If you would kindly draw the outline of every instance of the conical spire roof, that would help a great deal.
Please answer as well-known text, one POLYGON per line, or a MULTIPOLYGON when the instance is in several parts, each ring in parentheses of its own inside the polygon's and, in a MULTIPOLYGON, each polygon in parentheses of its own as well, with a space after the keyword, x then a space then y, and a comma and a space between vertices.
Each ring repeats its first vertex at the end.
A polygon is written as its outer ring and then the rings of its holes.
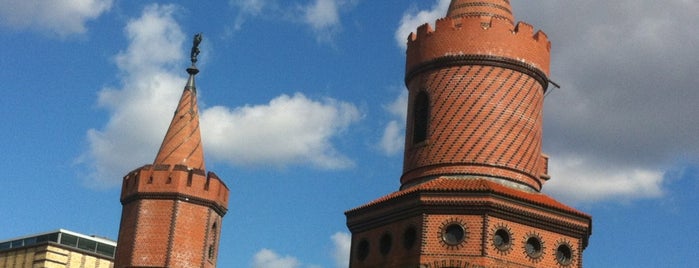
POLYGON ((181 97, 173 118, 154 162, 154 165, 183 165, 193 169, 205 169, 202 141, 200 131, 199 116, 195 83, 194 77, 198 71, 196 68, 188 68, 189 78, 181 97))
POLYGON ((195 36, 191 57, 192 61, 192 66, 187 69, 189 77, 172 120, 154 162, 154 165, 183 165, 191 169, 196 169, 205 170, 203 147, 200 130, 199 115, 195 82, 195 76, 199 71, 195 65, 199 52, 198 45, 201 40, 201 34, 195 36))
POLYGON ((512 24, 514 24, 514 18, 509 0, 452 0, 446 17, 448 17, 453 19, 465 17, 476 17, 487 16, 508 21, 512 24))

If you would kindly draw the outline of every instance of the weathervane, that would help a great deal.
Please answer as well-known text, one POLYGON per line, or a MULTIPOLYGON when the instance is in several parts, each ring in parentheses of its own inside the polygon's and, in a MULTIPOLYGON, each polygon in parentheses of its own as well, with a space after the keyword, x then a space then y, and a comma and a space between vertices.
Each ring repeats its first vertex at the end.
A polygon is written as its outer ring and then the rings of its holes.
POLYGON ((193 41, 193 45, 191 51, 191 60, 193 67, 197 61, 197 56, 199 55, 200 51, 199 47, 198 47, 202 40, 202 38, 203 38, 201 33, 198 33, 194 35, 193 41))

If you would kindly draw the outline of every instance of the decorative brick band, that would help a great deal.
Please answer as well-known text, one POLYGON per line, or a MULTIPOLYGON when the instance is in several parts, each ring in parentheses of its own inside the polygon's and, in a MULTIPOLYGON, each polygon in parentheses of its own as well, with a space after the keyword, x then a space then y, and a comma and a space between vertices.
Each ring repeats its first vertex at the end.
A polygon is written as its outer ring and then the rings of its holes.
POLYGON ((135 201, 144 199, 159 200, 177 200, 189 203, 208 207, 214 210, 222 217, 227 213, 227 208, 213 201, 189 195, 185 195, 180 193, 168 192, 143 192, 130 195, 122 199, 121 202, 124 206, 130 203, 135 201))
POLYGON ((500 5, 492 3, 484 2, 471 2, 469 3, 463 3, 455 5, 454 5, 450 8, 453 10, 457 10, 462 8, 471 7, 490 7, 499 9, 504 11, 510 14, 512 14, 511 10, 507 7, 500 5))
POLYGON ((505 57, 485 55, 448 55, 420 64, 411 69, 406 71, 405 82, 407 86, 411 80, 422 73, 434 70, 451 67, 475 65, 499 67, 509 69, 526 74, 534 79, 541 84, 544 92, 548 89, 549 80, 546 74, 538 68, 523 62, 505 57))

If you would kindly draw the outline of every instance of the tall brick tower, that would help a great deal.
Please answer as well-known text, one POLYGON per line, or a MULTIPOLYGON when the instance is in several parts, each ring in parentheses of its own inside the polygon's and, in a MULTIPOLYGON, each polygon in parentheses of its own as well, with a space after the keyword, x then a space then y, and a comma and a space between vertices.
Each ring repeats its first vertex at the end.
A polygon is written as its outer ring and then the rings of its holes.
POLYGON ((560 203, 540 192, 544 183, 549 179, 547 172, 548 158, 542 154, 542 113, 544 96, 549 84, 550 43, 545 34, 522 22, 515 24, 509 0, 452 0, 446 17, 437 21, 434 30, 427 24, 420 27, 408 39, 405 83, 409 91, 409 100, 403 172, 400 190, 345 213, 348 226, 352 233, 350 267, 582 267, 582 253, 591 234, 591 216, 560 203))
POLYGON ((192 50, 192 66, 187 69, 189 77, 169 128, 153 164, 141 167, 124 176, 121 197, 123 207, 114 266, 118 268, 133 267, 194 267, 211 268, 216 266, 222 218, 227 211, 229 190, 222 180, 213 173, 205 171, 202 143, 200 132, 196 90, 194 77, 199 72, 195 65, 201 35, 197 35, 192 50))

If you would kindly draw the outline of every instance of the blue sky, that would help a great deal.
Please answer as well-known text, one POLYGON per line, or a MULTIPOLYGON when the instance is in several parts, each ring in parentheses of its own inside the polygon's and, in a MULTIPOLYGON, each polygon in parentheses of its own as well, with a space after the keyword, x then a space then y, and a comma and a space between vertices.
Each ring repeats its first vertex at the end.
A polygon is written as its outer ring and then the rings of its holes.
MULTIPOLYGON (((3 96, 0 100, 3 130, 0 134, 1 164, 0 240, 62 228, 116 239, 121 209, 119 201, 120 180, 128 171, 153 161, 185 82, 192 34, 203 32, 197 82, 207 167, 225 180, 231 190, 230 210, 224 219, 219 267, 323 268, 346 267, 349 249, 349 237, 343 212, 397 190, 401 171, 405 109, 404 40, 418 26, 444 16, 449 0, 401 1, 336 0, 130 1, 94 0, 70 1, 0 0, 0 29, 3 96)), ((545 31, 553 43, 551 79, 563 86, 546 97, 544 123, 544 150, 550 157, 552 179, 544 187, 544 192, 593 215, 593 234, 583 259, 586 267, 697 267, 699 258, 691 246, 699 244, 696 207, 699 189, 699 119, 697 115, 699 54, 699 2, 683 0, 649 1, 617 0, 564 1, 544 0, 536 1, 512 1, 516 18, 545 31)))

